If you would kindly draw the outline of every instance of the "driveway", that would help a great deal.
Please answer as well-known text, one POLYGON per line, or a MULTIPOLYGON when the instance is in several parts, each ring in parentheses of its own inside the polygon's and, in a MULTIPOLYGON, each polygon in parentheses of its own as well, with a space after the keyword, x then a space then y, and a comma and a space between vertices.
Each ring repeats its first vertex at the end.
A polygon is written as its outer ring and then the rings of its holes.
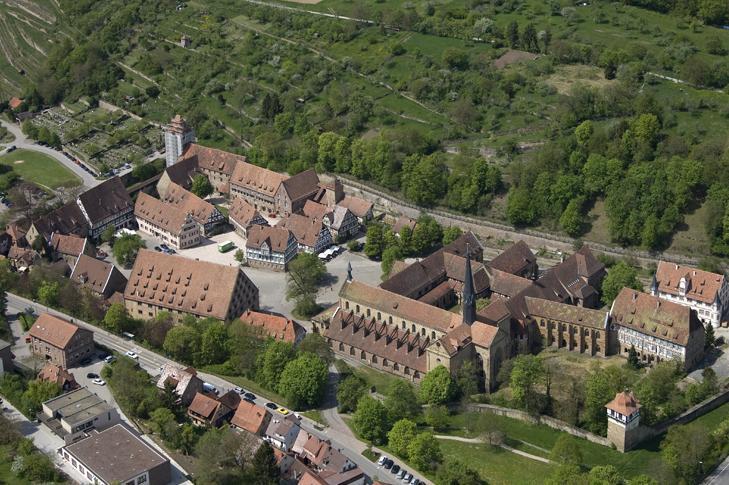
POLYGON ((49 147, 42 146, 37 144, 32 140, 27 138, 23 133, 19 125, 0 119, 0 124, 9 130, 9 132, 15 136, 15 140, 6 145, 14 145, 20 149, 26 149, 36 151, 50 156, 58 161, 69 169, 80 178, 83 182, 84 187, 91 188, 101 183, 101 181, 96 179, 94 176, 85 171, 71 159, 61 152, 49 147))

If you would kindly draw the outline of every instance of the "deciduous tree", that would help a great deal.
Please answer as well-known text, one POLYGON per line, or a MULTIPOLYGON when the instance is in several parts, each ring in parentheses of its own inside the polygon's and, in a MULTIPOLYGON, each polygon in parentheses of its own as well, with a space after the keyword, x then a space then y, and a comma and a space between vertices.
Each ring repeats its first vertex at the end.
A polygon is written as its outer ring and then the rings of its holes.
POLYGON ((433 404, 443 404, 452 400, 456 392, 456 387, 448 369, 441 365, 439 365, 426 374, 421 383, 420 388, 420 398, 424 403, 433 404))
POLYGON ((405 459, 408 459, 409 446, 417 434, 417 428, 415 423, 408 419, 400 419, 394 423, 393 428, 387 433, 388 441, 388 446, 392 451, 395 454, 405 459))
POLYGON ((304 352, 300 356, 286 364, 279 380, 277 389, 287 400, 290 405, 296 409, 304 407, 314 407, 319 403, 324 393, 328 377, 327 363, 315 354, 304 352))
POLYGON ((381 402, 369 396, 363 396, 357 404, 357 409, 354 414, 352 420, 353 425, 358 434, 363 438, 377 444, 384 443, 388 432, 390 428, 390 423, 387 410, 381 402))

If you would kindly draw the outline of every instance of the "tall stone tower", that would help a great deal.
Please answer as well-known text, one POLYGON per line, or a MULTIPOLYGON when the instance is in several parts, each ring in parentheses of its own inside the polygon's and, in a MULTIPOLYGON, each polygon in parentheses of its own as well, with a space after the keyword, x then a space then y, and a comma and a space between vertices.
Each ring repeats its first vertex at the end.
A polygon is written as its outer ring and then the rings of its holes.
POLYGON ((183 152, 187 145, 195 141, 195 136, 194 131, 178 113, 171 121, 170 124, 166 126, 164 130, 166 157, 166 166, 168 167, 176 163, 179 157, 183 152))
POLYGON ((627 390, 617 394, 613 400, 606 404, 608 423, 608 438, 616 447, 621 452, 628 451, 639 443, 642 434, 639 429, 640 407, 639 401, 635 398, 632 392, 627 390))
POLYGON ((476 319, 476 306, 473 280, 470 255, 470 248, 467 244, 464 281, 462 301, 462 308, 463 324, 472 325, 476 319))

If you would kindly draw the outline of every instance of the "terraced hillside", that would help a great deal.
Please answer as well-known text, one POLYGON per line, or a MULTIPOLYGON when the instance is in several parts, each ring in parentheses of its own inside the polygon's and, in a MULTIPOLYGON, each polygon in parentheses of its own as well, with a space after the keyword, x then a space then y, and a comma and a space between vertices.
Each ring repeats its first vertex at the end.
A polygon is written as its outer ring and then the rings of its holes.
POLYGON ((21 93, 26 83, 33 80, 40 70, 47 54, 59 37, 66 34, 59 26, 60 11, 56 3, 51 0, 0 0, 0 100, 21 93))

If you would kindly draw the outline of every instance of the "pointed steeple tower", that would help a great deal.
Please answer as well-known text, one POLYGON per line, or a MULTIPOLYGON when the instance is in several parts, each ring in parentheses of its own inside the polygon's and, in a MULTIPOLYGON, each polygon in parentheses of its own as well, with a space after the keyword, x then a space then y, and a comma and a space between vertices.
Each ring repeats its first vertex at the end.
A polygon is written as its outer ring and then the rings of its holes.
POLYGON ((469 325, 474 324, 476 317, 476 306, 474 289, 470 255, 470 247, 467 243, 466 258, 466 262, 462 301, 462 309, 463 323, 469 325))

